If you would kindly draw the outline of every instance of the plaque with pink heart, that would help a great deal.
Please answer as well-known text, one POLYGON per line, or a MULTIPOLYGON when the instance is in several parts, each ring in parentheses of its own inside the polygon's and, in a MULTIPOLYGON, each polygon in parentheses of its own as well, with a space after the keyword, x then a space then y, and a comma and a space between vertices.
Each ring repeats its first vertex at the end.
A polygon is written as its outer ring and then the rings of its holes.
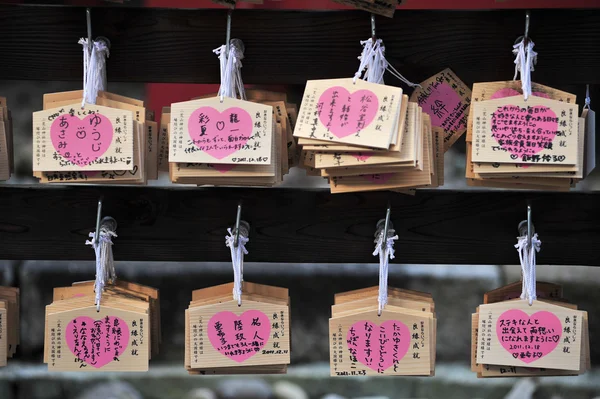
POLYGON ((127 349, 129 345, 130 333, 127 323, 121 318, 112 316, 108 316, 95 320, 89 317, 82 316, 72 320, 68 323, 64 331, 65 340, 70 351, 80 363, 80 367, 84 367, 89 366, 98 369, 103 367, 112 362, 119 362, 120 358, 127 349))
POLYGON ((546 165, 573 165, 577 164, 578 149, 577 142, 578 122, 576 105, 548 99, 538 95, 530 96, 526 102, 522 96, 505 96, 512 93, 508 89, 495 93, 496 99, 473 103, 473 162, 520 163, 546 165))
POLYGON ((346 341, 348 349, 350 353, 350 360, 357 362, 379 373, 383 373, 388 369, 396 365, 404 358, 407 353, 411 343, 411 337, 409 329, 403 322, 396 320, 389 320, 378 324, 364 319, 353 324, 348 330, 346 336, 346 341))
POLYGON ((503 313, 498 319, 496 325, 496 331, 497 337, 504 349, 511 354, 513 358, 521 360, 523 363, 528 364, 540 359, 555 350, 561 340, 563 328, 560 319, 552 313, 547 311, 538 311, 529 316, 521 310, 517 309, 511 309, 503 313))
POLYGON ((69 106, 36 112, 33 115, 34 128, 33 135, 33 170, 41 172, 88 171, 98 171, 131 170, 133 166, 133 112, 96 105, 87 105, 82 109, 80 104, 69 106))
POLYGON ((400 88, 367 82, 359 79, 332 79, 308 81, 294 131, 294 136, 299 137, 361 146, 380 149, 388 149, 393 139, 398 134, 398 122, 402 99, 402 92, 400 88))
POLYGON ((216 314, 209 320, 207 328, 208 330, 207 334, 210 342, 214 349, 224 356, 238 363, 242 363, 246 360, 261 352, 270 339, 271 325, 269 318, 265 313, 257 310, 248 310, 239 315, 229 311, 223 311, 216 314))
MULTIPOLYGON (((170 162, 187 163, 225 164, 229 165, 244 164, 271 165, 273 136, 272 121, 273 108, 266 105, 224 97, 222 103, 218 97, 173 104, 171 108, 171 119, 172 133, 170 137, 170 150, 169 156, 170 162)), ((224 167, 218 170, 226 172, 233 167, 224 167)))

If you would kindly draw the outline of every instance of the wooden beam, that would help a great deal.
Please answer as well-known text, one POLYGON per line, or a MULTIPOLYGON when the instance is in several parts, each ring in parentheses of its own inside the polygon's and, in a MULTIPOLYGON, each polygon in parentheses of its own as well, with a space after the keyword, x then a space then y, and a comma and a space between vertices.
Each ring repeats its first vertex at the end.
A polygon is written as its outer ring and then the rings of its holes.
POLYGON ((115 259, 128 261, 231 261, 224 239, 227 228, 234 223, 238 201, 243 200, 242 218, 251 224, 248 262, 309 263, 372 263, 378 260, 371 255, 374 248, 373 237, 376 222, 384 217, 388 199, 392 207, 392 221, 400 238, 396 245, 396 263, 453 264, 518 264, 518 255, 515 249, 518 223, 526 217, 526 200, 532 200, 534 224, 542 242, 542 249, 538 256, 538 264, 583 265, 600 265, 597 247, 600 240, 600 211, 598 194, 569 193, 559 194, 491 191, 419 191, 415 197, 388 192, 333 195, 323 190, 304 191, 287 189, 243 189, 209 188, 204 189, 133 187, 15 187, 0 187, 0 259, 75 260, 93 259, 93 250, 84 244, 94 227, 97 199, 104 195, 104 215, 114 216, 119 224, 114 247, 115 259))
MULTIPOLYGON (((468 84, 478 81, 510 80, 514 72, 512 42, 525 31, 523 10, 479 11, 425 11, 401 10, 393 19, 378 18, 377 35, 385 40, 387 59, 412 80, 419 81, 449 66, 468 84)), ((217 83, 219 78, 218 61, 212 50, 223 43, 225 38, 225 14, 223 10, 180 10, 174 9, 103 7, 92 12, 94 34, 108 37, 113 42, 107 68, 109 81, 146 82, 217 83)), ((307 79, 353 76, 358 65, 356 58, 362 50, 358 42, 370 36, 370 23, 367 13, 358 11, 306 12, 263 10, 235 10, 231 35, 243 40, 247 48, 242 70, 245 83, 252 84, 304 84, 307 79)), ((86 35, 84 9, 75 7, 28 7, 2 5, 0 9, 0 48, 0 78, 5 79, 59 80, 80 80, 82 73, 81 47, 76 40, 86 35)), ((533 75, 535 81, 559 88, 564 84, 600 83, 597 67, 600 61, 600 9, 587 10, 536 10, 532 12, 531 36, 539 53, 539 62, 533 75)), ((400 84, 390 76, 388 83, 400 84)))

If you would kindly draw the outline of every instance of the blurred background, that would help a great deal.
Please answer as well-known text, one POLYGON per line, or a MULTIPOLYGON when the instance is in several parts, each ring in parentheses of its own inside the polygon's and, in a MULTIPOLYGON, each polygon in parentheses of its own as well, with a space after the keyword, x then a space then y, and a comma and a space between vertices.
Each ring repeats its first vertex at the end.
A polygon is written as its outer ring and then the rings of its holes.
MULTIPOLYGON (((249 281, 289 288, 291 297, 293 342, 292 363, 287 375, 263 376, 188 376, 183 366, 184 334, 184 310, 189 304, 192 290, 232 281, 231 264, 225 263, 192 263, 124 262, 115 263, 119 278, 159 288, 161 293, 163 343, 160 355, 151 361, 149 373, 48 373, 42 362, 44 319, 44 307, 52 301, 52 288, 94 278, 95 266, 93 262, 21 261, 0 261, 0 285, 12 285, 21 287, 21 345, 8 367, 0 369, 0 399, 227 399, 231 398, 274 399, 433 398, 456 399, 481 398, 507 398, 590 399, 600 397, 600 373, 596 371, 577 377, 549 377, 537 379, 477 379, 469 366, 471 315, 482 301, 485 292, 520 279, 520 267, 516 265, 413 265, 390 264, 389 286, 431 292, 435 298, 438 321, 436 377, 430 378, 351 377, 329 378, 328 321, 334 293, 378 285, 378 266, 374 264, 281 264, 245 263, 245 278, 249 281)), ((14 123, 16 175, 7 184, 32 184, 36 181, 31 176, 31 113, 42 108, 43 93, 81 89, 79 82, 37 82, 0 80, 0 95, 7 97, 14 123)), ((589 267, 538 266, 538 280, 564 284, 564 297, 590 313, 590 341, 597 342, 600 330, 600 322, 595 315, 600 309, 600 268, 589 267)), ((467 189, 464 178, 464 138, 446 154, 445 189, 467 189)), ((306 176, 302 170, 294 168, 285 180, 285 186, 299 188, 326 186, 324 179, 306 176)), ((111 92, 145 100, 146 90, 144 84, 110 83, 111 92)), ((576 190, 597 190, 600 186, 600 171, 596 170, 576 190)), ((591 345, 592 365, 600 358, 600 347, 591 345)), ((168 175, 151 185, 170 185, 168 175)), ((249 242, 247 259, 252 260, 252 241, 249 242)), ((193 96, 187 93, 177 93, 185 99, 193 96)))

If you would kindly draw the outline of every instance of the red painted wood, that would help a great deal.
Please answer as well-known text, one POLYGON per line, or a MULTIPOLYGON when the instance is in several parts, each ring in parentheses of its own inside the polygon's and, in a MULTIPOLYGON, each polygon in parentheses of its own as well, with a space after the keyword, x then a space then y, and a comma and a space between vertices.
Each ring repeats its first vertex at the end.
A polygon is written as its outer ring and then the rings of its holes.
MULTIPOLYGON (((397 9, 412 10, 481 10, 504 9, 533 9, 556 8, 600 8, 600 0, 405 0, 397 9)), ((214 3, 210 0, 130 0, 122 4, 103 0, 64 0, 60 1, 46 0, 0 0, 0 4, 54 5, 96 7, 109 7, 114 6, 162 8, 205 9, 216 9, 225 7, 214 3)), ((352 7, 339 4, 329 0, 264 0, 264 4, 255 4, 239 2, 237 8, 242 9, 268 9, 313 11, 346 10, 352 9, 352 7)))
MULTIPOLYGON (((600 7, 600 0, 405 0, 397 9, 418 10, 459 10, 508 9, 579 8, 595 8, 600 7)), ((271 9, 294 10, 345 10, 352 9, 352 7, 342 5, 329 0, 264 0, 264 4, 253 4, 239 1, 237 7, 241 9, 271 9)), ((223 6, 216 4, 209 0, 146 0, 145 4, 149 7, 172 8, 224 8, 223 6)))

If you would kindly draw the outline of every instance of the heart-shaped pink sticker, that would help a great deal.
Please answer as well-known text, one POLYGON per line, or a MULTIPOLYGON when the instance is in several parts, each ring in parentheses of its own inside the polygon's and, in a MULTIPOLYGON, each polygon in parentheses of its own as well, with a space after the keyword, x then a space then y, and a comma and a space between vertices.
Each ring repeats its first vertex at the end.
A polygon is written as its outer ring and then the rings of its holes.
MULTIPOLYGON (((495 92, 490 98, 491 99, 498 99, 513 96, 519 95, 523 94, 514 89, 510 88, 504 88, 495 92)), ((532 95, 535 96, 545 98, 549 98, 551 97, 547 94, 542 92, 532 92, 532 95)), ((519 166, 523 168, 529 168, 529 164, 520 164, 519 166)))
POLYGON ((216 314, 209 320, 208 327, 208 337, 213 347, 220 353, 236 362, 240 363, 260 352, 269 340, 271 329, 270 321, 267 315, 260 311, 256 310, 249 310, 238 316, 234 312, 224 311, 216 314))
POLYGON ((235 168, 237 166, 234 164, 212 164, 211 166, 216 170, 221 173, 225 173, 235 168))
POLYGON ((516 309, 512 309, 502 313, 498 319, 496 325, 496 332, 499 341, 506 351, 510 353, 515 359, 519 359, 525 363, 529 364, 551 353, 557 346, 562 335, 562 325, 560 319, 552 313, 547 311, 539 311, 529 316, 521 310, 516 309))
POLYGON ((451 86, 445 82, 441 83, 437 82, 431 89, 432 91, 430 95, 420 103, 424 112, 430 116, 432 126, 442 128, 446 131, 454 131, 464 126, 465 122, 463 119, 464 110, 461 110, 462 102, 461 98, 451 86))
POLYGON ((79 317, 70 321, 67 326, 64 332, 67 345, 76 358, 83 363, 87 364, 95 368, 100 368, 113 361, 118 361, 120 357, 128 347, 130 337, 129 328, 125 321, 120 318, 111 316, 107 316, 99 320, 95 320, 89 317, 79 317))
POLYGON ((317 106, 319 118, 322 124, 334 135, 339 138, 345 137, 363 130, 372 123, 378 111, 379 103, 376 94, 369 90, 365 89, 358 90, 350 94, 346 88, 339 86, 333 86, 324 91, 319 98, 317 106))
POLYGON ((50 127, 50 133, 51 141, 55 150, 66 160, 75 165, 82 167, 86 166, 92 163, 102 156, 108 149, 112 143, 114 131, 111 121, 100 113, 88 114, 85 118, 81 119, 77 116, 68 114, 58 116, 53 122, 50 127))
POLYGON ((402 322, 395 320, 389 320, 378 325, 369 321, 364 320, 354 323, 347 332, 347 346, 350 352, 352 361, 357 361, 375 371, 382 373, 389 368, 396 364, 405 356, 409 349, 411 336, 408 327, 402 322))
POLYGON ((369 154, 365 154, 358 152, 360 153, 353 153, 349 155, 351 155, 357 159, 359 161, 363 161, 363 162, 369 159, 372 156, 369 154))
POLYGON ((394 173, 380 173, 382 174, 377 174, 363 175, 363 178, 374 184, 383 184, 390 180, 394 175, 394 173))
MULTIPOLYGON (((490 98, 491 99, 498 99, 513 96, 519 95, 523 94, 514 89, 510 88, 504 88, 495 92, 490 98)), ((551 97, 547 94, 542 92, 532 92, 533 97, 534 96, 546 98, 550 98, 551 97)))
POLYGON ((231 107, 221 112, 212 107, 205 106, 197 109, 191 114, 188 120, 188 131, 192 144, 202 151, 216 159, 222 159, 227 157, 243 148, 252 136, 253 130, 253 125, 252 118, 246 110, 238 107, 231 107))
POLYGON ((504 105, 497 108, 491 117, 491 123, 492 135, 503 150, 510 153, 512 159, 520 159, 527 160, 529 156, 534 155, 543 150, 553 148, 553 141, 556 136, 558 129, 558 119, 554 111, 548 107, 540 105, 533 106, 504 105))

